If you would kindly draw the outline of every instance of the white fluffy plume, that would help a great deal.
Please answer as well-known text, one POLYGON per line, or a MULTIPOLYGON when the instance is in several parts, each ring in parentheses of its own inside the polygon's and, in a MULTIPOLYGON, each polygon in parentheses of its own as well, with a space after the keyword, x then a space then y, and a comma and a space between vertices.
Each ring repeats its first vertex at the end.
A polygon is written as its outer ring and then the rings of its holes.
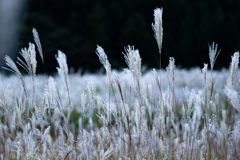
POLYGON ((156 8, 154 11, 154 24, 153 22, 152 26, 154 33, 155 38, 158 44, 159 52, 161 55, 162 41, 163 34, 162 19, 162 15, 163 9, 161 8, 156 8))

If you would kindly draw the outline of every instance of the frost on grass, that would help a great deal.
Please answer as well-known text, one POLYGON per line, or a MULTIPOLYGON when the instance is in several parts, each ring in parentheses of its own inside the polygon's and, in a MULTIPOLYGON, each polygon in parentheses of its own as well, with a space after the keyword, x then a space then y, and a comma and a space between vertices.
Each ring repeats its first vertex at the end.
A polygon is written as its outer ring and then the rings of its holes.
MULTIPOLYGON (((97 46, 96 53, 104 67, 107 75, 97 75, 89 74, 81 76, 74 74, 68 74, 67 56, 59 50, 56 58, 58 65, 57 69, 59 76, 46 77, 36 74, 36 53, 34 44, 30 43, 28 48, 22 49, 20 53, 24 59, 19 58, 16 64, 9 56, 4 57, 8 68, 6 68, 18 76, 0 76, 0 114, 1 118, 0 129, 0 153, 1 159, 98 159, 102 160, 109 159, 218 159, 240 159, 239 151, 240 147, 239 139, 240 135, 240 110, 238 77, 239 53, 235 51, 229 70, 214 71, 213 67, 218 54, 217 47, 214 43, 209 48, 210 66, 211 72, 208 67, 205 63, 203 69, 195 68, 188 70, 175 68, 175 58, 170 58, 167 68, 161 71, 161 79, 158 75, 160 70, 153 69, 153 71, 142 75, 141 68, 142 59, 139 51, 132 46, 125 47, 124 57, 128 67, 121 72, 112 70, 107 56, 102 47, 97 46), (20 70, 17 64, 29 74, 23 77, 20 70), (20 83, 14 83, 17 78, 20 83)), ((161 50, 162 36, 162 9, 154 9, 154 22, 153 27, 159 50, 161 50)), ((42 54, 41 45, 37 31, 33 29, 34 39, 40 54, 42 54)))
POLYGON ((34 27, 32 31, 33 32, 34 40, 38 48, 39 53, 42 61, 44 63, 43 55, 42 46, 41 45, 39 36, 37 31, 34 27))
POLYGON ((162 15, 163 11, 162 7, 160 10, 160 8, 156 8, 154 11, 154 23, 152 23, 152 27, 154 32, 154 36, 157 42, 159 50, 160 55, 161 54, 162 44, 163 34, 162 19, 162 15))

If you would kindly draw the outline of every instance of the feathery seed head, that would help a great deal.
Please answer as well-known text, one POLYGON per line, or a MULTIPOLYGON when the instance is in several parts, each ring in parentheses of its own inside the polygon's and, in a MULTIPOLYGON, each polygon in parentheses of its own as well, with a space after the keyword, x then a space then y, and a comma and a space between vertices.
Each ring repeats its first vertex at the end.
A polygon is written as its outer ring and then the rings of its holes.
POLYGON ((58 51, 58 56, 56 56, 57 61, 59 65, 59 67, 57 67, 58 73, 59 75, 66 84, 68 88, 68 81, 69 81, 67 77, 68 73, 68 67, 66 59, 66 55, 62 52, 59 50, 58 51))
POLYGON ((12 72, 18 75, 23 88, 26 96, 27 96, 27 90, 26 85, 20 72, 17 66, 16 65, 9 56, 5 56, 5 61, 6 65, 10 68, 7 68, 3 67, 3 68, 12 72))
POLYGON ((6 65, 10 68, 7 68, 3 67, 3 68, 12 72, 19 75, 21 74, 18 68, 11 58, 9 56, 5 56, 5 59, 4 57, 6 65))
POLYGON ((110 87, 111 83, 110 85, 111 79, 110 81, 111 73, 111 66, 108 60, 108 58, 104 51, 104 50, 101 46, 97 45, 96 53, 98 56, 100 61, 103 65, 106 70, 108 76, 109 86, 110 87))
POLYGON ((141 60, 142 62, 139 52, 139 50, 135 50, 135 67, 137 71, 138 79, 139 81, 141 77, 141 60))
POLYGON ((35 45, 33 43, 29 43, 29 47, 28 51, 30 54, 30 61, 32 69, 32 75, 34 75, 35 77, 37 64, 36 57, 35 45))
POLYGON ((220 49, 218 53, 217 50, 218 45, 217 44, 215 45, 214 41, 213 43, 210 47, 209 45, 209 55, 211 67, 211 69, 213 69, 215 62, 221 50, 220 49))
POLYGON ((32 31, 33 32, 34 40, 38 48, 39 54, 40 52, 40 56, 41 58, 43 63, 44 63, 43 54, 42 48, 41 45, 39 36, 37 31, 34 27, 32 31))
POLYGON ((155 38, 158 44, 159 52, 161 54, 163 34, 162 19, 162 15, 163 9, 161 8, 156 8, 154 11, 154 23, 152 23, 152 26, 154 33, 155 38))
POLYGON ((123 53, 125 60, 125 61, 127 64, 129 68, 129 70, 133 71, 134 69, 134 46, 129 46, 125 48, 126 54, 123 53))
POLYGON ((232 60, 230 66, 231 80, 233 85, 233 82, 236 76, 237 68, 238 70, 239 60, 239 52, 235 52, 233 56, 232 55, 232 60))
POLYGON ((26 70, 28 74, 32 76, 34 79, 36 75, 36 71, 37 65, 36 56, 35 45, 33 43, 29 43, 29 45, 28 49, 26 48, 21 49, 20 55, 24 58, 25 62, 23 61, 18 57, 18 61, 17 63, 26 70))
POLYGON ((170 57, 169 62, 169 64, 167 68, 166 69, 169 74, 172 81, 173 83, 174 81, 174 76, 175 72, 174 74, 175 70, 175 59, 172 57, 170 57))
POLYGON ((141 70, 141 58, 139 52, 140 51, 136 49, 135 51, 134 46, 127 45, 129 46, 125 48, 126 54, 123 53, 125 59, 125 63, 126 62, 128 66, 130 71, 132 71, 136 70, 138 72, 138 76, 140 74, 141 70))
POLYGON ((58 50, 58 56, 56 56, 56 58, 60 68, 57 69, 60 69, 66 73, 67 75, 68 73, 68 68, 66 60, 66 56, 62 51, 58 50))
POLYGON ((105 68, 107 72, 111 70, 111 66, 108 60, 108 58, 104 51, 104 50, 101 46, 97 45, 96 53, 98 56, 100 61, 103 65, 105 68))

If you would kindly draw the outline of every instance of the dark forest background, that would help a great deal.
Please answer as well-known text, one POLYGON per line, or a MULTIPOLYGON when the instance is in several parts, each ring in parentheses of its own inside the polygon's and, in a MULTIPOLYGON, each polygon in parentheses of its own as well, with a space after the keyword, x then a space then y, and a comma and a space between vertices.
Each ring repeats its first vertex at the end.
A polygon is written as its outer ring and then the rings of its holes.
MULTIPOLYGON (((47 71, 52 72, 56 71, 57 63, 55 57, 58 49, 64 52, 67 56, 68 66, 74 68, 76 72, 81 67, 84 71, 96 72, 102 66, 95 52, 97 44, 103 47, 113 68, 118 69, 126 66, 122 53, 127 45, 134 45, 136 49, 139 49, 143 64, 148 67, 153 67, 158 68, 158 64, 159 58, 157 44, 154 38, 151 24, 154 20, 153 11, 156 7, 163 7, 163 37, 162 60, 162 67, 165 68, 168 64, 169 57, 175 57, 177 67, 187 68, 196 66, 203 67, 203 63, 209 63, 208 52, 208 47, 212 42, 216 42, 221 50, 220 54, 216 62, 215 68, 228 67, 234 52, 240 50, 240 5, 239 0, 134 0, 72 0, 68 1, 64 0, 30 0, 26 9, 23 14, 19 28, 20 35, 17 54, 21 47, 28 47, 28 42, 33 42, 32 29, 33 27, 37 29, 41 40, 47 71)), ((44 72, 39 55, 38 54, 38 72, 44 72)))

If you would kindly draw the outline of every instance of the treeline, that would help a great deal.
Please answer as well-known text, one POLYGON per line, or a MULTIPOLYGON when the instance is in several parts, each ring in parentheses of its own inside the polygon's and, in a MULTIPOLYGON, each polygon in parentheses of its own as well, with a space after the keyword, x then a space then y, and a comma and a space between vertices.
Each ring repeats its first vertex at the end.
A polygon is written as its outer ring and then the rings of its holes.
MULTIPOLYGON (((218 68, 223 67, 228 67, 230 63, 229 55, 240 49, 240 4, 238 0, 199 0, 195 1, 189 0, 113 0, 73 0, 69 1, 61 0, 29 0, 28 6, 22 17, 22 24, 19 28, 20 34, 19 47, 28 46, 29 41, 33 42, 32 37, 32 28, 35 27, 39 32, 46 64, 47 72, 56 71, 57 64, 55 57, 58 49, 67 54, 67 60, 70 67, 79 68, 90 71, 95 71, 99 69, 101 65, 95 52, 96 46, 98 44, 103 47, 113 68, 126 67, 122 53, 127 45, 134 45, 136 49, 139 49, 143 64, 149 67, 153 67, 158 68, 158 64, 159 58, 157 44, 154 38, 151 24, 153 21, 153 10, 157 7, 163 7, 163 39, 162 62, 162 68, 167 66, 169 57, 175 57, 177 66, 186 68, 196 66, 202 67, 204 63, 209 63, 208 54, 208 46, 214 42, 218 44, 221 51, 215 66, 218 68)), ((43 72, 43 67, 39 67, 38 71, 43 72)), ((42 64, 38 55, 38 65, 42 64)))

